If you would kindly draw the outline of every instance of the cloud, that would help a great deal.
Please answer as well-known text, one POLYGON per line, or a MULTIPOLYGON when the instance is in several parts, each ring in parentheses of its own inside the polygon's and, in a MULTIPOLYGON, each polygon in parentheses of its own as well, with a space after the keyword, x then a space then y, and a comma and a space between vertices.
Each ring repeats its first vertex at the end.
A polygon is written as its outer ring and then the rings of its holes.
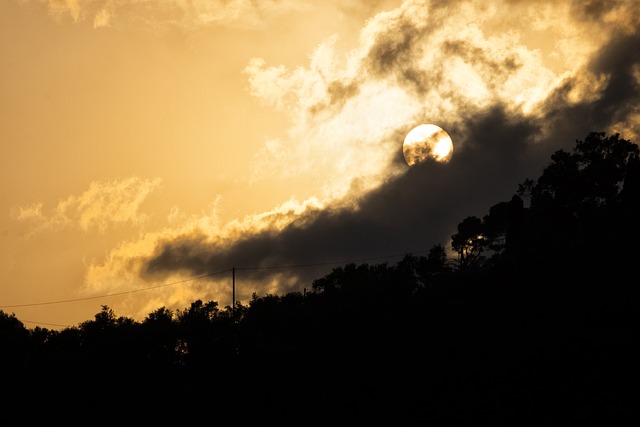
POLYGON ((305 2, 270 0, 251 2, 243 0, 196 0, 192 1, 176 0, 153 1, 145 0, 41 0, 47 7, 53 17, 60 20, 68 16, 75 22, 91 20, 95 28, 106 27, 142 26, 146 28, 157 29, 176 27, 186 29, 214 25, 248 28, 260 27, 271 18, 293 11, 310 7, 305 2))
MULTIPOLYGON (((205 211, 189 215, 182 215, 177 208, 172 208, 167 219, 168 225, 162 229, 143 233, 130 241, 126 241, 110 251, 105 259, 91 261, 87 267, 83 287, 79 292, 82 296, 114 293, 146 289, 150 287, 161 286, 150 298, 147 293, 141 298, 139 294, 131 294, 125 302, 129 312, 141 317, 162 306, 170 308, 181 308, 197 298, 212 299, 229 305, 229 276, 217 275, 190 283, 189 279, 195 276, 212 274, 211 268, 221 268, 215 271, 228 272, 231 267, 227 258, 211 262, 207 253, 219 248, 229 247, 248 236, 267 235, 281 231, 294 222, 300 224, 314 215, 310 212, 321 212, 324 207, 315 197, 302 201, 291 199, 267 212, 250 215, 224 223, 220 219, 218 213, 222 198, 218 197, 205 211), (171 254, 181 258, 180 262, 173 263, 171 268, 163 268, 157 271, 148 265, 150 256, 166 245, 177 249, 171 254), (182 286, 163 286, 178 281, 182 286)), ((253 290, 246 286, 237 294, 245 300, 249 299, 253 290)), ((235 261, 245 261, 244 266, 251 265, 255 262, 250 253, 243 253, 244 258, 235 261)), ((285 281, 272 280, 273 292, 285 281)), ((262 282, 261 290, 266 285, 262 282)))
MULTIPOLYGON (((259 232, 246 234, 228 242, 213 242, 204 234, 182 235, 159 245, 156 252, 145 264, 144 274, 150 275, 182 270, 198 275, 232 266, 241 267, 258 267, 251 270, 250 275, 262 279, 272 274, 271 267, 326 262, 409 253, 425 252, 435 243, 447 243, 457 224, 465 215, 484 213, 490 201, 499 201, 514 193, 516 188, 513 177, 522 181, 530 170, 531 157, 538 129, 535 123, 523 117, 508 116, 504 109, 498 106, 469 121, 468 130, 478 135, 456 154, 449 165, 434 162, 412 168, 388 181, 359 199, 356 206, 319 208, 306 210, 281 229, 267 228, 259 232)), ((300 276, 293 268, 288 274, 300 276)))
MULTIPOLYGON (((292 124, 285 138, 267 140, 253 161, 254 180, 301 179, 323 183, 313 202, 291 202, 266 213, 226 224, 196 227, 197 217, 144 239, 145 245, 135 248, 136 243, 113 253, 115 257, 92 269, 91 283, 98 285, 108 269, 110 276, 126 270, 139 284, 160 283, 237 268, 246 285, 239 294, 245 299, 252 293, 281 293, 306 287, 320 273, 306 265, 323 264, 325 271, 338 261, 375 258, 426 251, 434 244, 447 245, 457 226, 466 216, 487 214, 490 205, 510 199, 523 179, 538 177, 555 149, 571 149, 575 140, 594 130, 625 129, 625 139, 639 136, 640 45, 637 8, 633 2, 612 2, 613 10, 602 2, 590 2, 590 6, 542 1, 467 2, 406 1, 399 7, 371 18, 361 32, 360 45, 343 55, 336 50, 336 35, 317 46, 308 65, 289 69, 255 57, 245 70, 253 95, 289 115, 292 124), (431 162, 408 168, 402 159, 401 144, 409 129, 425 121, 440 125, 454 140, 454 153, 449 164, 431 162), (557 56, 571 46, 577 54, 566 62, 557 56), (554 36, 543 45, 537 37, 554 36)), ((213 277, 196 285, 202 297, 229 302, 229 277, 213 277)), ((31 207, 37 217, 38 206, 31 207)))
POLYGON ((587 128, 591 130, 603 130, 610 133, 620 133, 624 138, 637 141, 640 136, 640 55, 637 50, 640 45, 640 34, 619 33, 614 36, 607 45, 594 54, 582 73, 565 78, 547 98, 541 107, 545 113, 544 119, 549 130, 548 138, 571 140, 581 137, 580 130, 587 128))
POLYGON ((292 124, 286 139, 269 140, 252 160, 253 181, 260 181, 263 177, 285 179, 299 177, 319 183, 324 190, 320 198, 341 198, 357 178, 364 189, 377 185, 388 173, 386 169, 390 153, 397 149, 396 129, 414 121, 413 115, 420 108, 415 99, 404 90, 381 80, 358 82, 358 68, 351 69, 352 65, 347 63, 344 69, 338 67, 331 48, 336 39, 332 38, 319 46, 312 56, 310 67, 287 70, 283 66, 265 67, 263 59, 254 59, 245 70, 249 77, 252 93, 275 107, 285 110, 291 117, 292 124))
POLYGON ((83 18, 82 7, 79 0, 45 0, 44 2, 46 3, 50 12, 56 19, 60 19, 67 14, 76 22, 83 18))
POLYGON ((147 197, 161 185, 161 178, 143 179, 136 177, 131 177, 126 179, 101 182, 95 181, 90 184, 88 189, 78 196, 71 195, 58 203, 51 213, 43 213, 44 204, 38 203, 12 208, 12 216, 14 220, 28 222, 31 226, 30 235, 49 230, 53 230, 65 227, 76 227, 85 232, 92 230, 106 231, 112 225, 123 224, 140 225, 146 221, 146 216, 139 212, 140 207, 147 197))

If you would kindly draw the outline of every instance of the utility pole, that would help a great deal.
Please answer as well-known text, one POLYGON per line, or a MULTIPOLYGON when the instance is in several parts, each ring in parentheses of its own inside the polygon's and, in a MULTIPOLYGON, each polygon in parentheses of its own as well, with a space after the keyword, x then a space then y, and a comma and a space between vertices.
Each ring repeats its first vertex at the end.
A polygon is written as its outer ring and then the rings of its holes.
POLYGON ((234 313, 235 307, 235 267, 233 267, 232 270, 232 314, 234 313))

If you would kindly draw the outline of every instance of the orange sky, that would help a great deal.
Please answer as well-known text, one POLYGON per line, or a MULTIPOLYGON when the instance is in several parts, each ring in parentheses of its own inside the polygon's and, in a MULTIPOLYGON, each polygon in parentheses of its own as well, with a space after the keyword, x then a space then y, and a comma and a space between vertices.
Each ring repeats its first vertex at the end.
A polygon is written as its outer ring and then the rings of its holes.
POLYGON ((425 249, 450 237, 459 221, 508 196, 523 177, 534 177, 554 148, 571 144, 591 130, 617 131, 630 140, 638 135, 639 108, 611 109, 617 65, 625 67, 626 84, 640 85, 640 67, 619 52, 637 46, 638 6, 634 1, 576 3, 548 1, 461 1, 457 2, 401 1, 358 2, 295 0, 250 2, 230 1, 9 0, 0 2, 0 120, 2 195, 0 199, 0 308, 32 327, 64 328, 93 318, 103 304, 139 321, 158 307, 185 308, 196 298, 230 304, 230 273, 192 281, 188 279, 237 267, 266 268, 327 262, 326 268, 306 275, 276 269, 269 274, 243 276, 237 298, 246 304, 252 295, 310 288, 310 277, 326 272, 332 260, 366 259, 425 249), (454 157, 435 187, 432 179, 418 195, 404 191, 417 173, 398 161, 406 132, 422 122, 442 125, 454 140, 454 157), (457 188, 476 154, 515 153, 502 164, 481 166, 504 171, 478 193, 488 198, 457 204, 466 190, 457 188), (391 224, 402 220, 403 212, 374 208, 383 194, 393 194, 400 208, 412 197, 424 198, 424 217, 440 225, 414 233, 391 224), (332 249, 343 235, 337 221, 346 218, 362 230, 332 249), (519 152, 512 148, 515 134, 530 143, 519 152), (511 119, 489 128, 498 110, 511 119), (368 242, 373 230, 378 230, 381 241, 368 242), (384 234, 419 238, 400 237, 382 241, 384 234), (324 229, 337 231, 332 241, 324 229))

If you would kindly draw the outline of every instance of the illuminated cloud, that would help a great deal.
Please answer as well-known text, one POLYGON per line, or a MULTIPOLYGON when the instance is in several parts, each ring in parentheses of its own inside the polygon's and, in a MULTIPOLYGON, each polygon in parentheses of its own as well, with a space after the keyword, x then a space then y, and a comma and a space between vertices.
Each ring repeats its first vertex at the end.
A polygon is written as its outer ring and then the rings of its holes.
POLYGON ((67 14, 76 22, 82 19, 83 15, 83 6, 81 6, 81 0, 44 0, 44 3, 46 3, 51 13, 55 18, 60 19, 67 14))
POLYGON ((68 15, 75 23, 90 19, 96 28, 111 26, 119 27, 127 25, 140 25, 150 28, 177 27, 188 28, 210 25, 222 25, 240 27, 258 27, 271 17, 280 15, 304 7, 305 2, 268 0, 257 2, 250 2, 243 0, 195 0, 191 1, 177 0, 151 1, 147 0, 40 0, 46 3, 49 10, 56 19, 61 19, 68 15))
MULTIPOLYGON (((437 122, 452 128, 462 128, 468 115, 500 103, 518 114, 534 112, 562 79, 576 77, 580 63, 574 62, 560 73, 554 72, 540 49, 531 48, 522 42, 521 29, 513 26, 502 32, 494 29, 510 17, 524 23, 534 19, 538 10, 521 5, 514 8, 486 7, 484 2, 461 2, 440 6, 418 1, 409 1, 391 11, 378 14, 361 30, 360 46, 342 55, 334 49, 338 36, 332 36, 319 46, 311 56, 309 66, 288 69, 282 65, 269 66, 263 58, 254 58, 245 69, 253 95, 290 116, 292 123, 287 139, 268 140, 253 160, 254 181, 263 176, 289 178, 293 176, 317 177, 324 180, 325 197, 343 198, 354 182, 365 183, 364 190, 375 188, 397 171, 393 161, 398 152, 398 143, 413 126, 425 122, 437 122)), ((554 16, 555 22, 539 28, 541 32, 560 31, 560 25, 565 27, 572 11, 561 6, 561 13, 554 16)), ((573 37, 580 31, 564 31, 573 37)))
POLYGON ((323 193, 318 197, 333 199, 344 197, 346 191, 352 187, 354 180, 360 180, 360 189, 373 188, 389 175, 389 159, 397 149, 397 129, 411 123, 420 106, 414 96, 391 82, 373 79, 363 79, 360 58, 352 51, 343 62, 335 50, 336 36, 319 45, 312 55, 309 67, 288 70, 283 66, 267 66, 263 59, 255 57, 245 69, 253 95, 290 115, 292 123, 286 139, 269 140, 254 157, 252 165, 252 180, 300 177, 322 183, 323 193))
MULTIPOLYGON (((132 294, 126 301, 128 312, 134 312, 138 316, 143 316, 160 307, 183 308, 197 298, 207 298, 229 304, 229 275, 216 275, 179 286, 163 286, 175 282, 182 282, 196 276, 207 275, 215 271, 228 271, 232 262, 236 267, 253 266, 257 259, 252 251, 242 251, 242 258, 225 256, 226 249, 249 236, 270 236, 280 232, 294 223, 303 226, 305 221, 322 211, 324 207, 316 198, 300 201, 291 199, 267 212, 251 215, 225 223, 220 221, 218 212, 221 199, 217 198, 206 211, 190 215, 182 215, 176 207, 172 209, 167 219, 168 225, 163 229, 145 233, 112 249, 104 260, 92 260, 87 266, 83 288, 79 292, 84 295, 107 294, 159 286, 150 300, 149 295, 132 294), (164 266, 159 270, 148 264, 150 256, 162 248, 166 248, 168 261, 173 263, 174 256, 181 258, 170 267, 164 266), (178 255, 181 250, 187 251, 178 255)), ((247 301, 256 289, 264 290, 263 281, 258 285, 249 285, 238 291, 238 297, 247 301)), ((275 293, 278 289, 277 284, 286 284, 287 280, 275 281, 272 277, 271 284, 275 293)), ((273 272, 279 279, 285 279, 286 274, 273 272)), ((36 205, 34 212, 39 212, 36 205)))
POLYGON ((43 203, 37 203, 27 206, 15 207, 12 211, 13 220, 28 222, 31 226, 30 235, 47 230, 53 230, 65 227, 77 227, 83 231, 98 230, 103 232, 113 225, 122 224, 139 225, 145 222, 146 216, 139 212, 140 207, 150 193, 157 189, 161 183, 160 178, 151 179, 143 179, 136 177, 131 177, 126 179, 107 182, 92 182, 87 190, 78 196, 70 196, 58 203, 51 213, 43 213, 43 203))
POLYGON ((105 6, 96 13, 93 19, 94 28, 109 27, 110 23, 113 16, 113 13, 109 7, 109 2, 105 6))
POLYGON ((254 160, 255 180, 280 174, 284 178, 315 176, 325 179, 325 193, 320 195, 327 208, 317 212, 304 212, 303 216, 277 232, 253 232, 223 246, 210 243, 208 236, 182 236, 163 243, 146 263, 146 272, 159 275, 183 269, 198 274, 217 268, 249 262, 256 266, 303 263, 327 258, 327 253, 345 257, 400 251, 447 242, 456 225, 465 215, 480 214, 492 203, 508 198, 524 178, 535 176, 554 150, 566 145, 595 128, 608 130, 613 123, 623 122, 637 129, 628 119, 637 116, 637 62, 637 34, 629 22, 638 22, 634 2, 618 2, 602 16, 597 13, 599 2, 590 2, 591 7, 553 2, 451 2, 407 1, 396 9, 376 15, 361 32, 361 45, 342 56, 335 49, 335 35, 316 48, 307 67, 288 69, 282 65, 269 66, 263 58, 252 59, 245 70, 254 96, 290 115, 292 123, 287 139, 268 140, 254 160), (442 125, 452 136, 457 151, 448 167, 406 172, 401 168, 400 145, 407 131, 423 121, 442 125), (328 209, 354 195, 358 199, 347 208, 328 209), (565 62, 556 54, 570 51, 577 54, 565 62), (535 37, 553 35, 542 47, 535 37), (620 75, 618 66, 634 71, 620 75), (592 119, 591 123, 580 122, 586 117, 592 119), (617 84, 627 91, 619 94, 617 84), (620 21, 621 32, 614 27, 620 21))
MULTIPOLYGON (((319 271, 295 267, 339 261, 424 251, 437 243, 447 245, 457 225, 467 215, 484 215, 492 204, 509 199, 523 179, 536 177, 554 150, 571 147, 575 140, 594 130, 623 131, 627 140, 639 136, 640 74, 639 6, 633 1, 595 2, 509 1, 491 1, 408 1, 367 21, 360 34, 360 44, 346 53, 337 48, 338 35, 330 37, 314 50, 307 65, 291 68, 256 57, 244 69, 252 95, 288 116, 292 125, 284 137, 267 139, 253 158, 251 182, 298 180, 314 183, 319 189, 315 197, 302 201, 293 199, 266 212, 221 224, 217 211, 219 200, 199 215, 183 215, 177 207, 168 212, 166 228, 143 235, 112 250, 105 260, 92 261, 87 270, 84 292, 91 294, 166 284, 237 267, 245 284, 238 296, 246 301, 252 293, 281 293, 309 286, 319 271), (400 147, 407 132, 419 123, 434 123, 444 128, 454 140, 454 155, 448 165, 429 164, 407 170, 400 147)), ((63 214, 45 215, 41 204, 26 206, 16 211, 15 219, 63 223, 70 220, 84 229, 105 227, 109 220, 136 222, 140 197, 119 198, 96 187, 80 198, 70 198, 57 207, 63 214), (128 207, 109 210, 104 205, 128 207), (139 200, 127 206, 124 200, 139 200)), ((151 299, 132 294, 127 303, 132 313, 144 314, 163 305, 181 307, 197 296, 229 304, 229 277, 224 275, 197 280, 187 286, 160 287, 151 299)), ((243 9, 248 3, 231 1, 223 12, 221 2, 161 3, 140 2, 126 8, 177 7, 180 22, 233 22, 243 10, 250 24, 260 13, 243 9)), ((72 17, 93 16, 95 25, 112 25, 126 6, 114 0, 93 15, 80 3, 64 3, 72 17)), ((262 13, 279 5, 285 10, 291 3, 259 3, 262 13)))

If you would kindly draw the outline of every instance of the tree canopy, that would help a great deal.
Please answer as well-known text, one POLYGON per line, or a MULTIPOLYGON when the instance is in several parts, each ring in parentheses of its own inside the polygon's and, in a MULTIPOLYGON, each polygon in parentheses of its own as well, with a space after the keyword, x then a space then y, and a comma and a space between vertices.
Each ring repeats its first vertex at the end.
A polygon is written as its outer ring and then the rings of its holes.
POLYGON ((248 305, 221 308, 216 301, 195 300, 187 309, 172 310, 162 307, 150 313, 141 323, 118 315, 105 304, 95 318, 57 332, 43 328, 28 329, 13 315, 0 311, 0 365, 16 379, 11 385, 17 395, 31 389, 54 393, 61 383, 72 387, 75 401, 87 407, 135 398, 140 392, 158 403, 183 410, 196 402, 240 414, 250 411, 256 418, 291 419, 301 423, 335 419, 368 422, 390 417, 398 424, 426 422, 454 424, 487 421, 494 425, 582 424, 602 420, 609 426, 634 408, 624 390, 635 339, 631 325, 636 313, 637 287, 633 281, 638 253, 640 190, 640 167, 638 146, 616 135, 594 132, 577 142, 572 152, 556 151, 539 178, 524 180, 510 200, 495 203, 484 217, 470 216, 461 220, 449 244, 458 257, 449 259, 444 244, 431 246, 425 257, 407 254, 397 264, 347 264, 312 282, 310 292, 254 296, 248 305))

